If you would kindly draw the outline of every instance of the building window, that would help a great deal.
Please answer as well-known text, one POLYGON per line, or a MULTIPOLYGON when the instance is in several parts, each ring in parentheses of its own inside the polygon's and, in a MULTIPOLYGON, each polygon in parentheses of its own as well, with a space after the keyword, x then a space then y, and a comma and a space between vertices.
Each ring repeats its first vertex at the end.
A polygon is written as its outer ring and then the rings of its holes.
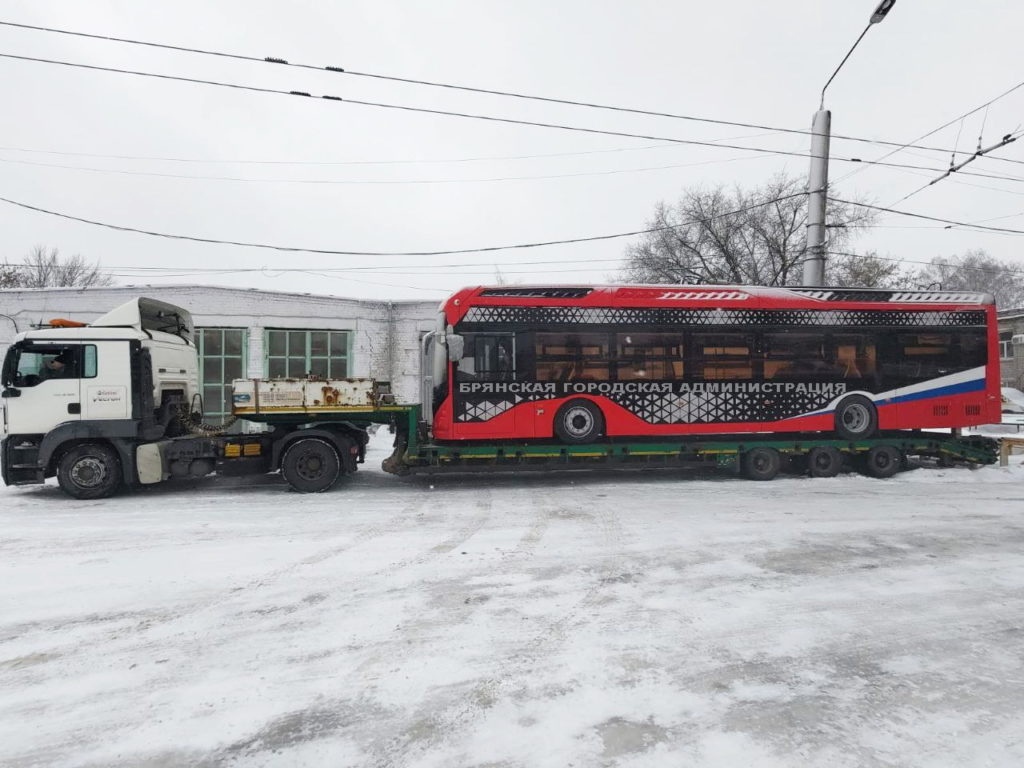
POLYGON ((231 389, 233 380, 244 378, 246 369, 246 331, 242 329, 220 328, 203 328, 196 331, 200 364, 200 381, 203 395, 204 417, 224 420, 231 415, 231 389))
POLYGON ((1013 358, 1012 339, 1013 335, 1012 331, 1004 331, 999 333, 999 358, 1005 360, 1013 358))
POLYGON ((349 365, 351 333, 347 331, 269 329, 267 333, 267 378, 300 378, 311 375, 326 379, 340 379, 349 377, 349 365))

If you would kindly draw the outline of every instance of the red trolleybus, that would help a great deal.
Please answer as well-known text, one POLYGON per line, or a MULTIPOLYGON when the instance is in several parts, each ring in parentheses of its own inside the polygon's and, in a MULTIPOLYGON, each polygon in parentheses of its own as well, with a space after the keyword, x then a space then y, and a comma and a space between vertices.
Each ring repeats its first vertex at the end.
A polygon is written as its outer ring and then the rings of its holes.
POLYGON ((734 433, 826 432, 854 441, 888 430, 964 427, 999 421, 1000 400, 995 307, 991 296, 964 292, 701 286, 620 286, 616 287, 483 287, 464 289, 443 303, 432 375, 425 389, 427 414, 433 409, 433 438, 444 441, 555 439, 565 443, 589 443, 605 438, 655 438, 734 433))

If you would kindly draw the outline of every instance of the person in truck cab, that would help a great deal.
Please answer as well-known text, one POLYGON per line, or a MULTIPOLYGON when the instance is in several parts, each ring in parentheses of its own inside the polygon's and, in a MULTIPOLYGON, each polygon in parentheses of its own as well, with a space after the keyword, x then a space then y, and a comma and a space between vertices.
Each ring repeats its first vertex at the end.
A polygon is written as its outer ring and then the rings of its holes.
POLYGON ((71 374, 68 364, 68 360, 62 352, 56 356, 45 361, 43 368, 40 372, 41 376, 46 379, 61 378, 68 378, 71 374))

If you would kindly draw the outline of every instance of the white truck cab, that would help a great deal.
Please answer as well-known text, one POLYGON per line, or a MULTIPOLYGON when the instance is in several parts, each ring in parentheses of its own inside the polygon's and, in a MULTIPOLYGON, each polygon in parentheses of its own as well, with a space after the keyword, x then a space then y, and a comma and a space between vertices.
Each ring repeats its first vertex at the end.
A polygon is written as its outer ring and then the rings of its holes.
MULTIPOLYGON (((170 409, 191 408, 198 397, 198 366, 192 319, 188 311, 154 299, 138 298, 115 309, 88 325, 64 320, 53 320, 50 326, 19 334, 5 356, 0 378, 2 407, 3 479, 9 484, 38 482, 59 472, 61 457, 78 444, 112 438, 146 438, 165 431, 173 416, 170 409)), ((131 456, 114 463, 116 470, 126 472, 135 465, 131 456)), ((90 463, 94 472, 100 471, 95 462, 90 463)))

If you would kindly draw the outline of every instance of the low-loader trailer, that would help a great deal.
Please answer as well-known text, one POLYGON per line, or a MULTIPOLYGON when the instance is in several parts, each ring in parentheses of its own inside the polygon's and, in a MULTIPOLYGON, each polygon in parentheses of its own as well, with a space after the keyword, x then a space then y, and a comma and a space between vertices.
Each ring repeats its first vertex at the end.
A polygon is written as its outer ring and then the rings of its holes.
MULTIPOLYGON (((154 299, 137 298, 89 324, 61 321, 19 335, 6 354, 2 374, 3 438, 0 447, 3 483, 11 485, 39 484, 54 476, 65 493, 80 500, 107 497, 119 490, 211 474, 252 475, 279 472, 291 488, 301 492, 324 492, 364 461, 370 426, 387 425, 395 434, 395 450, 384 462, 384 470, 396 474, 451 472, 607 469, 707 465, 731 469, 751 479, 767 480, 784 470, 829 477, 849 466, 877 477, 889 477, 905 466, 908 456, 929 456, 944 462, 995 463, 998 445, 985 438, 919 431, 881 432, 864 439, 846 439, 825 433, 762 433, 649 438, 607 437, 587 443, 569 443, 556 438, 510 441, 436 440, 420 404, 396 404, 387 384, 369 379, 249 379, 233 382, 234 417, 263 425, 263 431, 231 434, 228 425, 205 425, 198 381, 199 368, 192 319, 186 310, 154 299)), ((456 334, 423 348, 452 362, 463 352, 456 334)), ((437 370, 436 360, 424 359, 424 371, 437 370)))

